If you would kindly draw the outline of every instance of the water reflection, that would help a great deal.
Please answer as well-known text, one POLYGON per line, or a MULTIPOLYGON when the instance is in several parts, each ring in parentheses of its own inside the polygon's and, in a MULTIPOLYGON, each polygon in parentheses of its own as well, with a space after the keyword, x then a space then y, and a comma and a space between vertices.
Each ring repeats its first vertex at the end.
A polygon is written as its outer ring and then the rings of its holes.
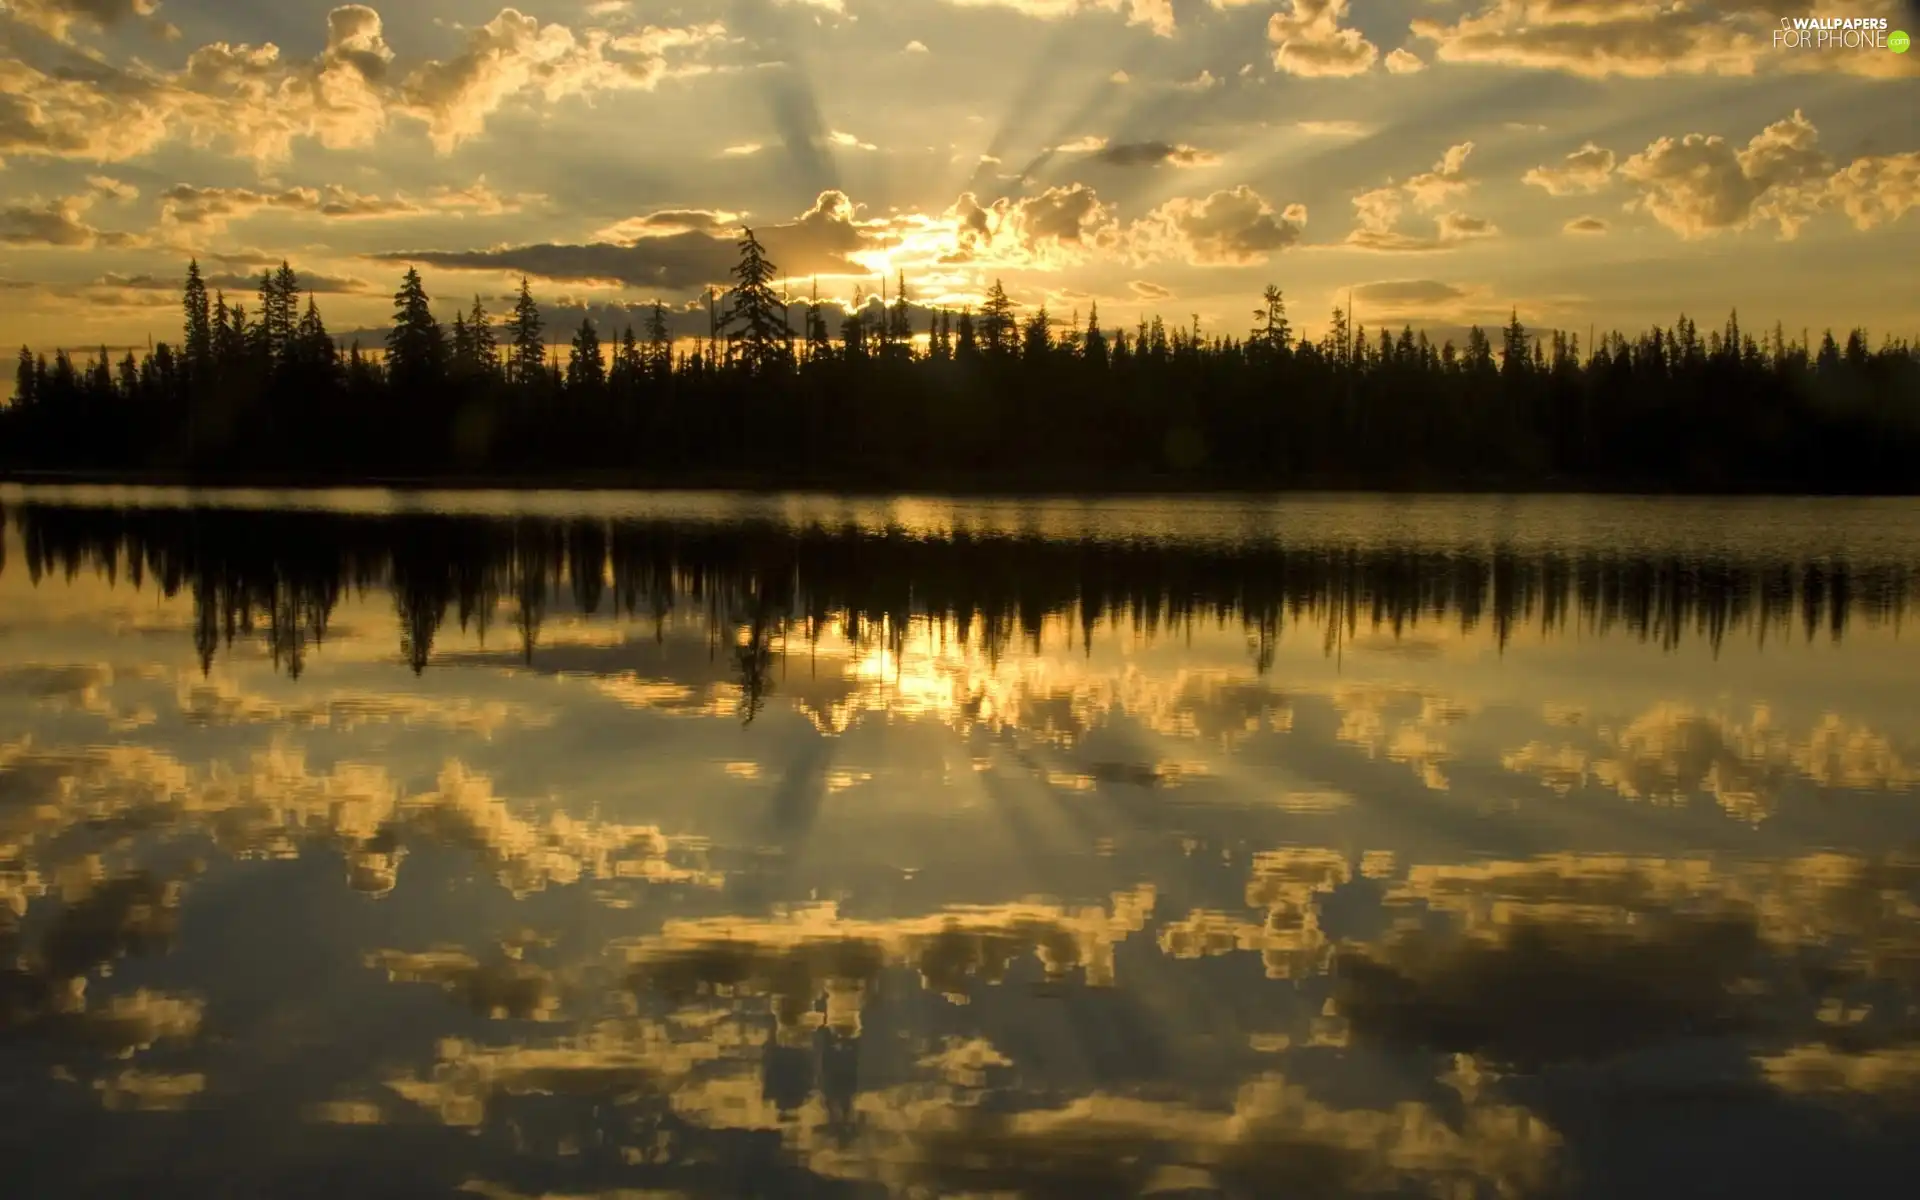
POLYGON ((1645 502, 1590 502, 1617 540, 1549 537, 1492 500, 1484 524, 1527 536, 1348 537, 1365 514, 1274 535, 1169 536, 1199 519, 1177 505, 1102 529, 947 510, 939 524, 689 519, 618 509, 582 515, 71 507, 15 496, 0 583, 0 1031, 6 1152, 21 1195, 313 1194, 315 1188, 413 1195, 1611 1196, 1891 1189, 1920 1165, 1920 660, 1901 630, 1920 561, 1920 512, 1875 507, 1817 544, 1628 536, 1629 520, 1672 525, 1645 502))

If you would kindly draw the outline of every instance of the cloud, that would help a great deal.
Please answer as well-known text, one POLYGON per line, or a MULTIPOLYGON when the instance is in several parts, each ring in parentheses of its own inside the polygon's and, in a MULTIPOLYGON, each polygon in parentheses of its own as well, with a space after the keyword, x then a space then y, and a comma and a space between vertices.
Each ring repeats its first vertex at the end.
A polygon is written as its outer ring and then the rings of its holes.
POLYGON ((1610 182, 1617 161, 1613 152, 1588 142, 1578 150, 1567 155, 1562 165, 1554 167, 1540 166, 1529 170, 1523 177, 1523 182, 1540 187, 1553 196, 1593 194, 1610 182))
POLYGON ((877 145, 864 141, 856 135, 847 132, 835 130, 830 133, 827 140, 836 146, 871 151, 877 150, 877 145))
POLYGON ((1774 222, 1782 238, 1791 239, 1821 204, 1831 166, 1826 156, 1816 148, 1818 132, 1799 110, 1764 129, 1739 150, 1722 137, 1690 134, 1680 138, 1663 137, 1619 165, 1619 175, 1642 189, 1638 207, 1685 239, 1774 222))
POLYGON ((1129 83, 1131 79, 1130 75, 1123 69, 1116 69, 1109 78, 1109 82, 1118 85, 1129 83))
POLYGON ((1499 232, 1490 222, 1455 211, 1439 214, 1435 219, 1436 233, 1429 237, 1410 235, 1396 230, 1409 201, 1420 210, 1431 210, 1472 188, 1474 182, 1465 175, 1465 165, 1475 146, 1471 141, 1450 146, 1432 168, 1397 184, 1390 178, 1386 185, 1362 192, 1354 197, 1357 226, 1341 244, 1352 248, 1380 252, 1426 252, 1449 249, 1465 241, 1490 236, 1499 232))
POLYGON ((1294 123, 1293 128, 1310 136, 1349 138, 1367 137, 1372 131, 1370 127, 1358 121, 1346 120, 1302 120, 1294 123))
POLYGON ((1093 154, 1091 160, 1108 165, 1121 167, 1156 166, 1167 164, 1179 167, 1195 167, 1216 165, 1220 160, 1217 154, 1187 145, 1153 141, 1101 145, 1093 154))
POLYGON ((143 240, 127 233, 103 231, 88 223, 85 216, 97 198, 92 194, 57 198, 49 201, 30 201, 0 207, 0 245, 23 247, 35 246, 73 249, 126 248, 141 245, 143 240))
POLYGON ((739 235, 742 213, 719 210, 689 209, 669 209, 623 220, 596 233, 595 239, 614 241, 630 241, 646 237, 655 237, 690 231, 696 231, 710 236, 733 238, 739 235))
POLYGON ((59 40, 70 40, 75 25, 100 32, 129 20, 151 18, 158 7, 159 0, 11 0, 7 5, 0 5, 0 14, 8 15, 59 40))
POLYGON ((1271 14, 1266 35, 1273 49, 1273 63, 1277 70, 1306 77, 1349 77, 1367 72, 1379 58, 1378 48, 1357 30, 1341 24, 1347 14, 1348 0, 1284 0, 1285 11, 1271 14))
MULTIPOLYGON (((687 228, 679 232, 584 244, 539 244, 472 250, 423 250, 386 253, 372 256, 378 260, 457 269, 520 272, 552 280, 604 283, 681 292, 724 281, 737 260, 736 237, 687 228)), ((852 203, 843 192, 823 191, 812 208, 793 221, 754 227, 772 262, 787 276, 868 274, 867 268, 849 256, 885 245, 883 235, 855 221, 852 203)))
POLYGON ((1425 70, 1427 63, 1417 55, 1403 48, 1397 48, 1385 58, 1386 69, 1392 74, 1409 74, 1425 70))
POLYGON ((1232 189, 1216 191, 1203 199, 1174 198, 1151 212, 1132 230, 1136 260, 1160 257, 1174 257, 1196 265, 1252 265, 1264 262, 1269 254, 1297 243, 1308 217, 1304 205, 1292 204, 1276 215, 1272 205, 1244 183, 1232 189))
POLYGON ((1176 29, 1171 0, 946 0, 951 5, 966 8, 993 7, 1008 9, 1037 20, 1059 20, 1091 12, 1125 13, 1127 24, 1145 26, 1158 36, 1171 37, 1176 29))
POLYGON ((482 177, 467 187, 457 189, 442 187, 420 198, 401 193, 386 197, 358 193, 335 184, 323 188, 295 187, 273 192, 234 187, 199 187, 181 183, 161 193, 161 219, 163 226, 223 230, 230 221, 248 218, 263 210, 301 213, 336 219, 383 219, 454 214, 496 215, 520 211, 524 198, 506 199, 494 192, 482 177))
POLYGON ((1831 199, 1841 207, 1857 229, 1864 230, 1899 219, 1906 212, 1920 207, 1920 150, 1901 154, 1860 158, 1834 174, 1829 181, 1831 199))
POLYGON ((916 54, 928 54, 929 50, 925 43, 916 39, 908 42, 903 49, 903 53, 916 54))
POLYGON ((1155 302, 1170 299, 1174 294, 1171 290, 1159 284, 1144 280, 1134 280, 1129 282, 1128 287, 1136 297, 1149 302, 1155 302))
POLYGON ((765 148, 762 143, 753 142, 733 145, 725 148, 720 152, 724 156, 750 156, 758 153, 765 148))
POLYGON ((1468 293, 1462 288, 1439 281, 1422 279, 1379 281, 1356 286, 1353 290, 1354 299, 1367 301, 1374 305, 1402 308, 1418 308, 1442 305, 1466 298, 1468 293))
MULTIPOLYGON (((1686 4, 1671 0, 1494 0, 1450 23, 1430 17, 1414 18, 1411 33, 1433 43, 1440 61, 1559 71, 1591 78, 1714 74, 1748 76, 1760 71, 1831 71, 1886 78, 1911 77, 1916 69, 1903 55, 1868 51, 1789 50, 1773 46, 1772 35, 1782 14, 1812 13, 1815 4, 1738 3, 1731 0, 1686 4)), ((1862 0, 1845 8, 1847 16, 1893 16, 1894 0, 1862 0)))
MULTIPOLYGON (((1108 144, 1107 138, 1090 135, 1086 135, 1054 147, 1055 151, 1061 153, 1090 153, 1104 149, 1108 144)), ((983 156, 981 161, 986 161, 992 156, 983 156)), ((1000 161, 996 157, 992 161, 1000 161)))
POLYGON ((1450 197, 1470 189, 1473 183, 1464 177, 1465 163, 1475 145, 1469 141, 1450 146, 1432 169, 1408 179, 1403 186, 1406 193, 1423 209, 1433 208, 1450 197))
POLYGON ((85 68, 48 72, 21 61, 0 62, 0 153, 115 161, 135 157, 175 137, 227 147, 236 154, 270 163, 286 159, 295 140, 310 139, 329 149, 367 146, 397 119, 422 124, 441 153, 482 132, 489 117, 513 100, 531 97, 550 104, 565 98, 614 90, 649 90, 671 73, 673 56, 720 41, 726 31, 718 24, 627 33, 544 24, 509 7, 485 24, 467 30, 464 45, 451 59, 425 61, 402 73, 377 11, 350 3, 328 13, 326 47, 312 59, 286 59, 277 45, 213 42, 192 50, 180 70, 159 70, 136 60, 124 70, 93 63, 85 68))
POLYGON ((92 192, 96 197, 124 203, 137 199, 140 195, 140 188, 108 176, 100 175, 87 176, 87 182, 92 192))
MULTIPOLYGON (((368 294, 383 290, 368 281, 357 278, 302 270, 298 274, 300 290, 318 294, 368 294)), ((163 277, 145 273, 130 275, 107 273, 95 280, 93 286, 138 291, 159 291, 177 295, 183 286, 185 278, 163 277)), ((250 292, 258 286, 258 276, 232 272, 215 272, 203 276, 207 288, 239 292, 250 292)))
MULTIPOLYGON (((1920 151, 1864 156, 1839 168, 1818 147, 1818 129, 1799 109, 1738 146, 1721 136, 1697 133, 1660 138, 1622 162, 1613 151, 1588 142, 1557 166, 1539 166, 1525 173, 1523 180, 1556 196, 1591 195, 1617 180, 1636 187, 1638 193, 1627 208, 1645 213, 1670 230, 1691 239, 1773 225, 1782 239, 1794 238, 1807 221, 1823 211, 1838 209, 1861 231, 1897 219, 1920 204, 1920 151)), ((1580 217, 1564 226, 1568 233, 1602 233, 1609 227, 1597 217, 1580 217)))
POLYGON ((1178 82, 1172 85, 1179 89, 1193 91, 1207 91, 1220 85, 1221 81, 1208 70, 1202 69, 1197 76, 1191 79, 1178 82))

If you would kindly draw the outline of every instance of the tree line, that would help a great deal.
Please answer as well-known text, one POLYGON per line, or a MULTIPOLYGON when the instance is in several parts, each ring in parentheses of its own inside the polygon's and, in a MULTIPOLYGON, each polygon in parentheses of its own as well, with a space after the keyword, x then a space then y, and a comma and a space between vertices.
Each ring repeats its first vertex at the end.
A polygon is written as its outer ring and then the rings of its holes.
POLYGON ((997 281, 978 310, 917 309, 902 277, 890 304, 854 304, 830 330, 827 305, 793 302, 775 286, 781 276, 749 229, 725 300, 710 289, 708 336, 679 340, 663 304, 608 338, 587 318, 558 352, 527 280, 503 320, 475 302, 442 324, 416 269, 405 272, 382 347, 340 346, 290 264, 262 275, 254 309, 207 288, 196 261, 186 271, 181 340, 113 361, 19 352, 13 401, 0 413, 0 464, 17 471, 181 472, 209 477, 615 479, 631 482, 879 486, 1173 486, 1558 487, 1677 490, 1913 491, 1920 454, 1920 348, 1905 340, 1768 330, 1757 336, 1734 316, 1704 333, 1689 317, 1633 335, 1531 331, 1515 317, 1493 336, 1474 326, 1462 347, 1407 328, 1368 330, 1337 308, 1323 337, 1295 336, 1280 288, 1268 286, 1245 333, 1143 320, 1130 329, 1103 326, 1097 308, 1063 319, 1043 306, 1022 312, 997 281))

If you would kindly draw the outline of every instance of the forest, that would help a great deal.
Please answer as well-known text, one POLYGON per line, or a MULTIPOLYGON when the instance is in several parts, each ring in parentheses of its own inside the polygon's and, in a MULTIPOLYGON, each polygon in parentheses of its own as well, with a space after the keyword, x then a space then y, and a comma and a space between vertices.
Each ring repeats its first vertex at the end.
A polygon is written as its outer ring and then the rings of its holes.
POLYGON ((1320 340, 1295 336, 1280 287, 1267 286, 1242 334, 1151 320, 1126 329, 1015 305, 997 281, 978 311, 915 310, 902 277, 891 302, 850 306, 832 329, 820 302, 792 303, 750 229, 729 291, 709 290, 710 336, 676 339, 661 303, 639 327, 603 332, 586 320, 563 348, 551 339, 528 281, 501 320, 478 299, 442 323, 417 271, 406 271, 382 345, 339 344, 291 264, 262 275, 253 305, 208 289, 196 261, 186 269, 180 340, 112 361, 20 350, 13 399, 0 413, 0 469, 14 475, 306 482, 407 481, 871 488, 1176 489, 1384 488, 1911 493, 1920 473, 1920 345, 1894 339, 1746 330, 1735 315, 1704 333, 1688 317, 1631 335, 1531 331, 1520 322, 1439 344, 1409 328, 1367 330, 1338 308, 1320 340))

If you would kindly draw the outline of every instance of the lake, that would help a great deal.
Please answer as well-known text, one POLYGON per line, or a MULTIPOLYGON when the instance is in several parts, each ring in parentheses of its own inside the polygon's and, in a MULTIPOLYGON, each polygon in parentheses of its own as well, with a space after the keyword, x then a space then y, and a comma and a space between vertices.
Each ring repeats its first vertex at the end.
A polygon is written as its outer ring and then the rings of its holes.
POLYGON ((1911 1189, 1920 1143, 1920 501, 1318 496, 1090 501, 590 493, 230 492, 6 487, 0 615, 0 1191, 21 1196, 1278 1196, 1802 1196, 1911 1189))

